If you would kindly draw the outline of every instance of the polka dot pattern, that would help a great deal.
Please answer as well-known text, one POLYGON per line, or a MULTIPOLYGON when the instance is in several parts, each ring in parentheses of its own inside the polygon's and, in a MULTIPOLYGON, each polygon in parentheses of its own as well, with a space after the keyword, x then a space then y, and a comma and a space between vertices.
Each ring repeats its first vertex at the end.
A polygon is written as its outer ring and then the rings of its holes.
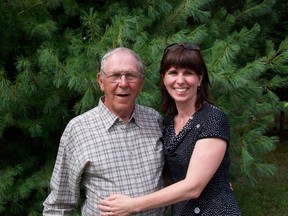
POLYGON ((241 214, 238 204, 232 191, 229 184, 229 174, 230 158, 228 148, 229 150, 230 132, 228 122, 223 112, 212 104, 205 103, 202 108, 195 113, 189 120, 183 129, 175 136, 173 117, 172 115, 167 117, 164 122, 165 128, 163 138, 164 150, 166 163, 170 171, 173 181, 177 182, 185 178, 192 153, 196 143, 199 139, 208 138, 219 138, 224 139, 227 143, 227 147, 224 158, 215 174, 202 192, 199 198, 181 202, 172 206, 172 210, 173 216, 233 216, 237 216, 241 214))

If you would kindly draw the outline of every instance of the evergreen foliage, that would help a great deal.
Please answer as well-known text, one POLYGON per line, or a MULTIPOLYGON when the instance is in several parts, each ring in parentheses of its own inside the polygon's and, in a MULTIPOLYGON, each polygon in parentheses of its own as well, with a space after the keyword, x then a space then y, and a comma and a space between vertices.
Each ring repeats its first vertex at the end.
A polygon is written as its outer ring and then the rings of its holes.
POLYGON ((276 170, 275 164, 266 164, 262 156, 266 153, 274 150, 278 140, 277 136, 268 136, 267 133, 274 121, 274 111, 284 109, 284 104, 279 99, 279 89, 287 89, 288 57, 288 22, 285 16, 288 11, 286 0, 249 0, 245 1, 229 0, 214 1, 210 0, 179 0, 167 1, 163 0, 123 1, 88 0, 84 1, 70 0, 51 0, 47 1, 31 0, 10 1, 2 0, 0 6, 2 17, 0 21, 0 188, 0 215, 41 215, 43 202, 49 192, 48 186, 58 147, 60 137, 68 121, 75 116, 97 105, 99 98, 102 94, 97 84, 96 75, 99 69, 100 58, 107 50, 119 46, 125 46, 133 49, 144 60, 146 81, 138 102, 155 108, 160 111, 160 96, 158 86, 159 79, 158 70, 164 47, 170 43, 187 41, 196 43, 201 47, 209 70, 214 103, 225 111, 230 121, 232 136, 231 145, 233 165, 232 167, 233 181, 243 181, 247 183, 256 183, 259 176, 263 175, 272 176, 276 170))

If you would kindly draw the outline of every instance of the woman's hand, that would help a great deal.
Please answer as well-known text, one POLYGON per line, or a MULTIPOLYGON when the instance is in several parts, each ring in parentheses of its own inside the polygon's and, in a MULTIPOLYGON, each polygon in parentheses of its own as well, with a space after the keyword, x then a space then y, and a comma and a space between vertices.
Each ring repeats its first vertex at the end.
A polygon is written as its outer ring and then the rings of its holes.
POLYGON ((100 216, 127 216, 131 214, 136 211, 133 208, 133 198, 131 198, 127 196, 119 194, 115 194, 110 196, 104 200, 100 200, 98 207, 101 211, 101 212, 100 216))

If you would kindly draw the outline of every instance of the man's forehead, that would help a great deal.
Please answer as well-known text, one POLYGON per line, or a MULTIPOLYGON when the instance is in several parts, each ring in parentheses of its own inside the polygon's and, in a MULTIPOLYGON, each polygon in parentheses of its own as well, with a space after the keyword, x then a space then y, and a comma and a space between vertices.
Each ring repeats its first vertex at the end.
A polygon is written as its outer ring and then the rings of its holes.
POLYGON ((122 58, 122 59, 126 58, 130 58, 135 60, 136 62, 137 60, 134 55, 126 50, 119 50, 115 52, 110 55, 107 59, 108 61, 108 59, 112 59, 116 58, 117 59, 122 58))
POLYGON ((123 70, 138 70, 138 66, 139 67, 137 59, 131 54, 126 52, 121 52, 121 54, 119 50, 119 52, 115 53, 107 58, 106 64, 105 67, 107 69, 111 69, 111 70, 115 68, 117 71, 122 70, 121 68, 122 66, 123 70))

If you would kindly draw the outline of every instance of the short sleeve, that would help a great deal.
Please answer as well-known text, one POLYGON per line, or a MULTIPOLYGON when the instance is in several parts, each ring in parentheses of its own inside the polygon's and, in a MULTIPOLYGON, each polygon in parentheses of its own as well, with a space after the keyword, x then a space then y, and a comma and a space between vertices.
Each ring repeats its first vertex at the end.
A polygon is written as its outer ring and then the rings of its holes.
POLYGON ((211 106, 208 112, 204 115, 205 121, 204 119, 203 124, 201 127, 201 131, 199 137, 199 139, 208 138, 217 138, 224 139, 227 143, 227 145, 229 145, 230 139, 230 130, 228 121, 223 111, 212 105, 211 106))

